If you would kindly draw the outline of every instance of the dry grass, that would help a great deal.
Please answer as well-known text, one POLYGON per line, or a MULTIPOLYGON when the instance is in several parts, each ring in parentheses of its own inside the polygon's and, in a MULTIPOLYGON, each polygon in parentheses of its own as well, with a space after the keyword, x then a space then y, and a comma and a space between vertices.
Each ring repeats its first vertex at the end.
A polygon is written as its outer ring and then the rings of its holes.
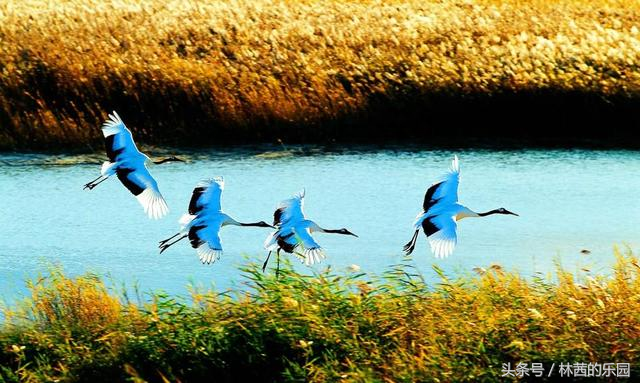
POLYGON ((32 147, 62 144, 97 143, 99 125, 109 109, 117 108, 135 116, 136 135, 146 141, 167 142, 172 137, 187 137, 193 142, 214 136, 270 140, 285 127, 302 127, 340 119, 375 107, 371 99, 400 103, 440 93, 460 94, 542 90, 592 92, 602 95, 637 95, 640 83, 640 2, 632 0, 483 0, 325 1, 227 0, 217 1, 99 0, 3 0, 0 9, 0 147, 32 147))
POLYGON ((617 263, 609 276, 586 274, 578 276, 559 270, 554 277, 527 279, 494 266, 471 278, 451 278, 434 267, 442 281, 430 287, 406 265, 393 268, 382 277, 352 273, 336 274, 328 271, 308 276, 297 274, 287 267, 280 279, 262 273, 256 264, 243 269, 247 290, 223 293, 193 290, 189 302, 160 294, 152 295, 146 303, 131 304, 124 296, 117 301, 94 276, 69 279, 57 271, 32 286, 34 293, 30 300, 5 312, 8 317, 0 327, 0 382, 77 381, 105 382, 120 381, 207 381, 214 375, 217 381, 274 381, 351 382, 374 381, 402 382, 423 381, 489 382, 502 381, 502 363, 544 363, 548 370, 552 363, 625 362, 632 364, 631 376, 637 376, 640 357, 640 265, 637 258, 629 253, 617 256, 617 263))

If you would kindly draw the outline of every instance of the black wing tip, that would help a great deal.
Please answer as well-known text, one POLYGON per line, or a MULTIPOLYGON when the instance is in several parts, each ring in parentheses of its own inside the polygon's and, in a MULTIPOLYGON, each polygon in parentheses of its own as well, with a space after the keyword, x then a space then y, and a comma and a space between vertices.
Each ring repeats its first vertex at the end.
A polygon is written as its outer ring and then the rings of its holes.
POLYGON ((435 199, 434 201, 433 196, 441 184, 442 185, 444 181, 439 181, 430 186, 426 191, 423 203, 423 209, 425 212, 434 205, 439 201, 435 199))

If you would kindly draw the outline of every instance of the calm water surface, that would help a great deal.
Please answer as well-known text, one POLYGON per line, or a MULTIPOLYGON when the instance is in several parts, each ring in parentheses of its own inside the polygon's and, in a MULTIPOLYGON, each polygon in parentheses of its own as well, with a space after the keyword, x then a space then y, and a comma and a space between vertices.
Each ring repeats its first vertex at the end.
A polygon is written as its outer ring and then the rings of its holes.
MULTIPOLYGON (((201 178, 224 175, 226 183, 222 208, 239 221, 271 220, 277 202, 306 187, 306 215, 328 229, 346 227, 361 237, 320 234, 317 238, 329 256, 321 266, 342 269, 356 263, 363 271, 379 273, 402 260, 401 248, 412 236, 411 222, 420 210, 426 188, 447 169, 454 152, 398 150, 296 153, 248 151, 183 153, 191 162, 164 164, 151 169, 172 211, 161 221, 149 221, 137 201, 114 177, 91 191, 82 190, 82 185, 99 175, 100 155, 88 157, 55 157, 40 155, 0 155, 0 297, 10 301, 25 294, 24 279, 32 278, 52 263, 61 264, 67 273, 98 272, 130 285, 137 282, 144 291, 161 289, 173 294, 185 294, 189 282, 223 289, 240 285, 238 266, 246 262, 244 256, 261 263, 265 254, 261 247, 269 229, 226 227, 222 234, 225 256, 214 265, 202 265, 186 241, 159 255, 156 243, 178 231, 177 220, 186 210, 193 187, 201 178)), ((430 265, 436 264, 450 273, 467 273, 474 267, 497 263, 526 274, 552 271, 558 261, 571 272, 586 266, 595 272, 608 272, 614 260, 612 248, 615 244, 637 249, 640 220, 640 153, 625 151, 456 151, 460 157, 462 176, 459 193, 461 203, 479 212, 503 206, 521 216, 491 216, 484 219, 468 219, 460 223, 458 245, 452 257, 435 260, 422 233, 412 260, 429 280, 436 279, 430 265), (588 256, 580 253, 584 249, 592 251, 588 256)))

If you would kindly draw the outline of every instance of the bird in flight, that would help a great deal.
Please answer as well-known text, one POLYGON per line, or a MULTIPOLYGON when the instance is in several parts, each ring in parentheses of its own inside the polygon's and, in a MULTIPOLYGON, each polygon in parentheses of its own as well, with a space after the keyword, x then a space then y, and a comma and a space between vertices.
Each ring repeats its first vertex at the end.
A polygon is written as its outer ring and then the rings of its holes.
POLYGON ((458 157, 454 156, 450 170, 439 180, 427 189, 423 204, 423 211, 417 215, 413 225, 415 230, 413 237, 403 248, 407 256, 411 254, 415 247, 420 228, 422 228, 424 233, 427 237, 432 251, 437 258, 444 258, 452 254, 457 242, 457 221, 469 217, 485 217, 493 214, 518 215, 503 208, 499 208, 482 213, 477 213, 458 203, 458 188, 460 177, 460 170, 458 157))
POLYGON ((263 265, 263 273, 266 268, 270 256, 273 251, 276 251, 278 263, 277 273, 279 269, 279 259, 280 251, 296 255, 307 265, 311 265, 320 261, 326 257, 323 249, 314 239, 311 234, 314 232, 340 234, 358 237, 345 228, 332 230, 322 228, 312 220, 306 219, 303 210, 305 191, 303 190, 291 198, 280 202, 274 213, 274 220, 273 224, 278 230, 270 234, 267 238, 264 244, 265 249, 269 250, 268 256, 263 265), (298 247, 302 247, 302 253, 296 250, 298 247))
POLYGON ((163 217, 168 211, 168 207, 159 190, 157 183, 146 168, 148 163, 159 164, 172 161, 185 162, 174 156, 157 161, 151 161, 149 157, 139 151, 134 142, 130 131, 115 111, 109 115, 109 119, 102 126, 108 160, 103 163, 100 177, 84 185, 84 189, 91 190, 111 176, 115 174, 122 183, 137 199, 143 207, 149 218, 158 219, 163 217))
POLYGON ((263 221, 252 223, 240 223, 222 211, 221 204, 221 196, 224 189, 224 182, 223 177, 218 177, 201 181, 194 188, 188 209, 188 213, 183 215, 179 221, 182 226, 181 231, 171 237, 159 242, 160 253, 164 252, 169 247, 185 238, 189 238, 191 245, 196 251, 202 263, 209 264, 219 259, 223 252, 220 236, 220 231, 222 227, 229 225, 248 227, 274 227, 263 221))

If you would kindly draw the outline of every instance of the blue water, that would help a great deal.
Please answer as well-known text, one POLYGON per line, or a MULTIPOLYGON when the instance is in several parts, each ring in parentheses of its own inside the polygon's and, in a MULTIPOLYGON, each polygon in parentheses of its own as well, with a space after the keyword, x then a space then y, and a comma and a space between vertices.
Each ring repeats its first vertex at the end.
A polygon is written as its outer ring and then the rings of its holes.
MULTIPOLYGON (((412 237, 412 221, 421 208, 425 189, 447 169, 455 151, 379 150, 327 152, 308 150, 301 152, 244 150, 181 153, 189 163, 169 163, 151 168, 172 211, 161 221, 149 221, 135 198, 114 177, 91 191, 82 190, 82 185, 98 176, 102 156, 0 155, 0 298, 11 301, 27 293, 24 281, 45 271, 48 264, 61 264, 68 274, 96 272, 132 286, 136 282, 143 291, 162 290, 172 294, 185 294, 189 283, 224 289, 241 285, 238 267, 249 259, 261 263, 265 255, 262 244, 270 229, 224 227, 222 237, 225 254, 218 263, 203 266, 186 240, 159 256, 156 243, 178 231, 177 219, 185 212, 193 187, 201 178, 224 175, 226 183, 222 208, 239 221, 271 220, 277 202, 306 187, 305 209, 307 216, 326 228, 347 228, 360 237, 323 234, 315 235, 329 256, 318 268, 344 269, 355 263, 364 271, 378 273, 403 260, 401 248, 412 237)), ((460 223, 457 249, 451 257, 440 261, 432 256, 422 233, 412 259, 428 280, 434 280, 433 263, 450 273, 467 273, 477 266, 488 267, 492 262, 528 275, 553 271, 557 261, 572 272, 586 267, 594 272, 608 272, 614 260, 613 245, 637 249, 640 220, 640 153, 628 151, 544 150, 517 151, 459 150, 462 175, 459 193, 460 202, 479 212, 502 206, 521 215, 467 219, 460 223), (580 254, 584 248, 592 253, 580 254)))

